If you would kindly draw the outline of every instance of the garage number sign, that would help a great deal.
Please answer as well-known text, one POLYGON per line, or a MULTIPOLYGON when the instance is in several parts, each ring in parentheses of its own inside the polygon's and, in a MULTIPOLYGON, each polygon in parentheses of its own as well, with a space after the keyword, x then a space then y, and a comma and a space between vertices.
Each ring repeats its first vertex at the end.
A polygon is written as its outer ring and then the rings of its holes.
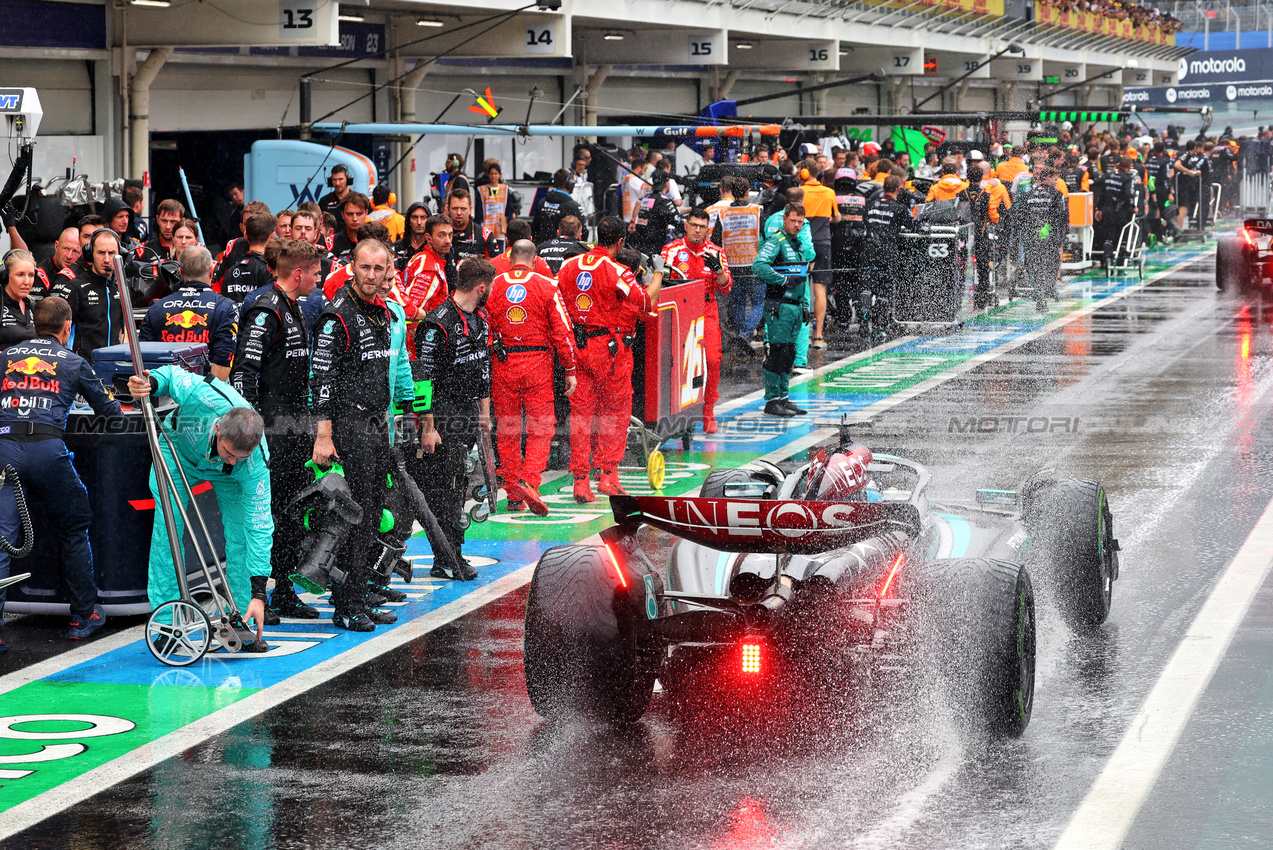
POLYGON ((319 0, 279 0, 279 37, 283 39, 294 39, 309 38, 313 36, 317 22, 317 9, 319 0))

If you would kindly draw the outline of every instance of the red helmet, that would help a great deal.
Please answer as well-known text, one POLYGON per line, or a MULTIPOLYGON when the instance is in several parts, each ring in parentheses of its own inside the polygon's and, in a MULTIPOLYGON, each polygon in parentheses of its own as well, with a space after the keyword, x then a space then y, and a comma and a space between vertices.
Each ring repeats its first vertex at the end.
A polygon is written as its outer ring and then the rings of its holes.
POLYGON ((881 146, 877 143, 872 141, 868 141, 863 144, 861 148, 862 155, 870 155, 879 154, 881 150, 881 146))
POLYGON ((868 447, 859 447, 846 454, 842 453, 833 454, 827 461, 825 471, 821 478, 815 498, 820 501, 844 501, 863 488, 868 478, 866 466, 872 462, 872 454, 868 447))

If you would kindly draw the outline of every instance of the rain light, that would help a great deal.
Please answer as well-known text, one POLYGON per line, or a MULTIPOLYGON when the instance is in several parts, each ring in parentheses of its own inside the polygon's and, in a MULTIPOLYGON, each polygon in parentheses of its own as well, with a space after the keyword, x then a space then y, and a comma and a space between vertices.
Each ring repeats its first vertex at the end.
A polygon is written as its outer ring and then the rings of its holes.
POLYGON ((905 553, 899 553, 892 564, 878 595, 882 598, 886 596, 891 586, 898 571, 905 560, 905 553))
POLYGON ((604 543, 605 548, 610 557, 622 588, 626 589, 629 586, 627 582, 618 560, 609 543, 604 543))
POLYGON ((741 669, 744 674, 756 674, 760 673, 761 663, 761 648, 759 644, 753 643, 744 643, 742 646, 741 669))

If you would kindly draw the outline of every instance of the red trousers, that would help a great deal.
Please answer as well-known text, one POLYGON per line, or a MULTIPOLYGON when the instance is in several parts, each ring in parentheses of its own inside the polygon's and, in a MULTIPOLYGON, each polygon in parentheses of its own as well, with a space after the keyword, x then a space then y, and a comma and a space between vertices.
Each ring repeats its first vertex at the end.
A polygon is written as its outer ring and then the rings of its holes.
POLYGON ((722 354, 721 335, 719 319, 718 302, 713 300, 704 304, 704 332, 703 341, 706 364, 704 403, 705 413, 711 413, 715 404, 719 398, 719 382, 722 354))
POLYGON ((571 399, 571 472, 577 477, 588 476, 593 464, 604 473, 616 470, 626 450, 628 427, 632 412, 632 381, 633 359, 631 351, 620 342, 616 355, 610 355, 607 345, 610 337, 603 336, 588 340, 587 346, 578 351, 577 388, 571 399))
POLYGON ((545 470, 556 425, 553 386, 553 356, 551 352, 509 353, 507 361, 494 360, 493 367, 491 400, 500 464, 499 474, 508 482, 515 483, 523 479, 530 487, 538 488, 545 470), (522 449, 523 432, 526 438, 524 456, 522 449))

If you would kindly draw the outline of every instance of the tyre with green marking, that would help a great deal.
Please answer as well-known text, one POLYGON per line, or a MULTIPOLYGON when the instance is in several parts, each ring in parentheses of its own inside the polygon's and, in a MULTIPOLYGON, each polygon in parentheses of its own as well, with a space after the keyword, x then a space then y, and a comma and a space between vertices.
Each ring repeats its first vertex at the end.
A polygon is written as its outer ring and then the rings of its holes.
POLYGON ((1098 625, 1107 619, 1111 608, 1113 584, 1118 575, 1118 543, 1114 536, 1112 513, 1106 493, 1099 482, 1086 479, 1062 479, 1043 484, 1032 492, 1025 505, 1025 522, 1030 535, 1026 564, 1055 594, 1060 611, 1068 623, 1077 627, 1098 625))
POLYGON ((970 728, 995 738, 1020 737, 1028 726, 1033 706, 1037 633, 1033 588, 1025 566, 1007 561, 982 558, 965 558, 928 561, 917 570, 917 617, 928 669, 949 699, 956 714, 970 728))

